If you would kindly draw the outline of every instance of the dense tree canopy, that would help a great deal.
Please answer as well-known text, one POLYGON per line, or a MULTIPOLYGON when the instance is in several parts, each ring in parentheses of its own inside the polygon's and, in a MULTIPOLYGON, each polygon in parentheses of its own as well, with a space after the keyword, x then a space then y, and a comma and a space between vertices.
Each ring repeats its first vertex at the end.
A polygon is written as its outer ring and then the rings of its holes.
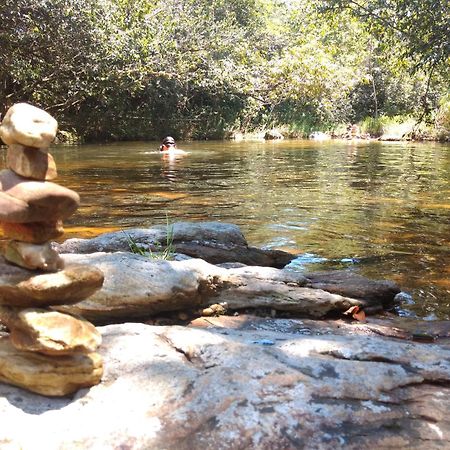
POLYGON ((284 124, 299 133, 314 127, 324 127, 360 120, 366 116, 409 114, 421 116, 425 102, 430 117, 445 96, 448 80, 449 45, 448 34, 448 6, 445 1, 391 0, 326 1, 314 0, 99 0, 3 0, 0 5, 0 113, 4 112, 14 102, 27 101, 44 108, 58 117, 62 128, 88 139, 141 139, 158 138, 167 133, 180 137, 203 138, 222 137, 231 131, 247 131, 284 124))

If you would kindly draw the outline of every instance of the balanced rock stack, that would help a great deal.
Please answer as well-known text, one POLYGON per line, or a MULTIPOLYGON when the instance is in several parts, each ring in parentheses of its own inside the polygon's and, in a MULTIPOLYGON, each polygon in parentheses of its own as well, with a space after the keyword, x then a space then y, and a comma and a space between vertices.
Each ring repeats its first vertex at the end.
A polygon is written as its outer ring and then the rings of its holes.
POLYGON ((0 171, 0 222, 6 242, 3 250, 4 260, 0 255, 0 320, 10 332, 0 337, 0 380, 45 395, 57 396, 69 394, 80 388, 94 385, 100 382, 103 370, 102 358, 95 351, 101 342, 100 334, 92 324, 81 318, 54 311, 51 306, 76 303, 88 297, 103 285, 103 274, 98 268, 82 265, 64 266, 63 260, 52 248, 49 241, 63 235, 62 221, 74 213, 79 205, 79 195, 75 192, 51 182, 57 175, 54 159, 48 152, 48 147, 55 137, 57 129, 57 121, 44 111, 25 103, 19 103, 9 109, 0 125, 0 138, 8 145, 6 161, 7 169, 0 171))

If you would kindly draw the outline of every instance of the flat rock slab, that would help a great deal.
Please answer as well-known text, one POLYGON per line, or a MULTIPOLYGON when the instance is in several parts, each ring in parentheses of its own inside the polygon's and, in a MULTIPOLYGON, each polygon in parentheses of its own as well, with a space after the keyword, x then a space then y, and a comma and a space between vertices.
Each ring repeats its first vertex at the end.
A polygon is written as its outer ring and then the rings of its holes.
POLYGON ((399 317, 392 314, 387 313, 380 317, 372 316, 367 318, 365 322, 360 322, 349 317, 345 319, 319 320, 304 318, 261 317, 249 314, 225 315, 214 317, 199 317, 194 319, 189 323, 189 327, 204 328, 216 327, 225 329, 271 331, 283 333, 289 333, 308 336, 331 335, 340 335, 381 336, 419 342, 437 342, 441 345, 450 346, 450 321, 429 321, 399 317))
POLYGON ((362 449, 381 448, 428 449, 450 448, 450 423, 448 417, 450 406, 450 350, 440 345, 405 342, 378 336, 304 335, 266 330, 239 330, 214 327, 203 329, 160 327, 129 323, 102 327, 103 343, 99 350, 104 359, 105 372, 101 383, 89 389, 80 390, 75 396, 57 399, 45 398, 5 384, 0 384, 0 446, 5 448, 86 449, 110 448, 175 450, 200 449, 263 449, 278 450, 306 448, 329 449, 362 449))
POLYGON ((370 307, 380 310, 382 304, 351 298, 304 286, 308 281, 303 275, 297 272, 268 267, 248 266, 239 268, 225 269, 198 259, 175 261, 156 260, 127 252, 105 253, 98 252, 91 254, 65 254, 61 256, 67 265, 76 264, 93 266, 101 270, 105 277, 102 288, 86 299, 74 305, 57 307, 62 311, 79 314, 96 323, 105 323, 133 318, 145 318, 160 312, 193 309, 225 301, 231 309, 236 310, 251 308, 269 308, 314 317, 322 317, 330 313, 342 313, 352 306, 370 307))
POLYGON ((229 262, 237 262, 249 265, 270 266, 281 268, 288 264, 296 256, 289 253, 277 250, 264 250, 249 246, 237 225, 217 222, 205 222, 199 223, 179 222, 169 226, 156 226, 145 229, 133 229, 103 234, 92 239, 82 239, 76 238, 70 239, 61 244, 54 244, 59 253, 84 253, 130 251, 129 240, 144 250, 155 252, 161 249, 167 242, 167 234, 169 230, 169 239, 175 252, 181 253, 194 258, 199 258, 214 264, 229 262))

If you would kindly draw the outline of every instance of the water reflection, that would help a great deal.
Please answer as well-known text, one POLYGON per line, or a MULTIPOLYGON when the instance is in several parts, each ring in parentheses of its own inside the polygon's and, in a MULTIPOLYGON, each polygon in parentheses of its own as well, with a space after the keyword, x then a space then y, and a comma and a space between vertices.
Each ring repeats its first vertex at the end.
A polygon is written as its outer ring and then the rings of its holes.
POLYGON ((160 154, 162 162, 162 169, 161 173, 163 177, 172 183, 179 181, 180 174, 182 169, 182 163, 187 154, 183 154, 166 152, 167 153, 160 154))
POLYGON ((450 193, 449 180, 450 156, 449 147, 437 144, 401 144, 393 143, 284 141, 280 142, 206 142, 179 143, 189 154, 186 158, 164 159, 156 150, 158 143, 117 143, 113 144, 58 147, 52 150, 58 166, 58 182, 79 192, 82 199, 81 209, 66 223, 67 236, 89 236, 104 230, 149 226, 169 220, 218 220, 238 224, 252 245, 274 248, 284 248, 299 254, 299 266, 307 270, 336 267, 354 270, 371 277, 395 280, 412 295, 415 304, 404 306, 412 313, 425 317, 433 313, 440 317, 450 317, 449 253, 450 193))

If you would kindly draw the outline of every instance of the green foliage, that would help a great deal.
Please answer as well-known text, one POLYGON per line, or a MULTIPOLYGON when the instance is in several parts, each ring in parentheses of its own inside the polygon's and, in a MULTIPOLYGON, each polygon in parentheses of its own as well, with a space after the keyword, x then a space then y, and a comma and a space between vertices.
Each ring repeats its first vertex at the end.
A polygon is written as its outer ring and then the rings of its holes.
POLYGON ((285 125, 292 135, 301 135, 342 122, 355 122, 367 116, 410 114, 432 119, 447 81, 448 46, 444 2, 394 0, 390 2, 371 0, 344 2, 340 0, 293 0, 288 2, 273 0, 155 0, 151 2, 144 0, 4 0, 0 6, 0 87, 0 113, 4 113, 11 104, 23 100, 42 107, 58 118, 64 136, 78 136, 86 140, 159 139, 168 133, 176 138, 221 138, 236 130, 246 132, 285 125))
POLYGON ((445 95, 447 96, 442 97, 439 108, 437 112, 436 119, 436 128, 438 135, 439 139, 444 140, 450 140, 450 94, 445 95))
POLYGON ((368 134, 373 137, 379 137, 383 135, 386 135, 400 139, 413 131, 415 122, 411 117, 405 116, 393 116, 391 117, 385 116, 375 118, 371 117, 366 117, 359 123, 362 134, 368 134))
POLYGON ((344 10, 360 20, 368 30, 382 42, 385 50, 394 47, 401 52, 403 58, 413 62, 412 70, 415 71, 424 69, 428 71, 433 69, 442 70, 448 73, 448 66, 450 51, 450 40, 448 31, 449 19, 449 5, 447 0, 331 0, 318 0, 321 10, 339 14, 344 10))
POLYGON ((391 113, 415 112, 418 118, 418 123, 424 120, 431 120, 432 112, 437 106, 439 95, 448 84, 450 61, 449 7, 448 0, 334 0, 318 0, 319 11, 326 13, 325 17, 342 17, 342 14, 348 14, 357 19, 377 43, 378 53, 374 61, 379 70, 379 74, 369 73, 373 81, 372 100, 377 100, 376 77, 388 88, 384 94, 395 97, 395 93, 406 94, 398 107, 391 108, 391 113), (395 89, 396 84, 401 89, 395 89), (403 77, 410 78, 406 81, 403 77), (394 89, 388 89, 392 85, 394 89))

